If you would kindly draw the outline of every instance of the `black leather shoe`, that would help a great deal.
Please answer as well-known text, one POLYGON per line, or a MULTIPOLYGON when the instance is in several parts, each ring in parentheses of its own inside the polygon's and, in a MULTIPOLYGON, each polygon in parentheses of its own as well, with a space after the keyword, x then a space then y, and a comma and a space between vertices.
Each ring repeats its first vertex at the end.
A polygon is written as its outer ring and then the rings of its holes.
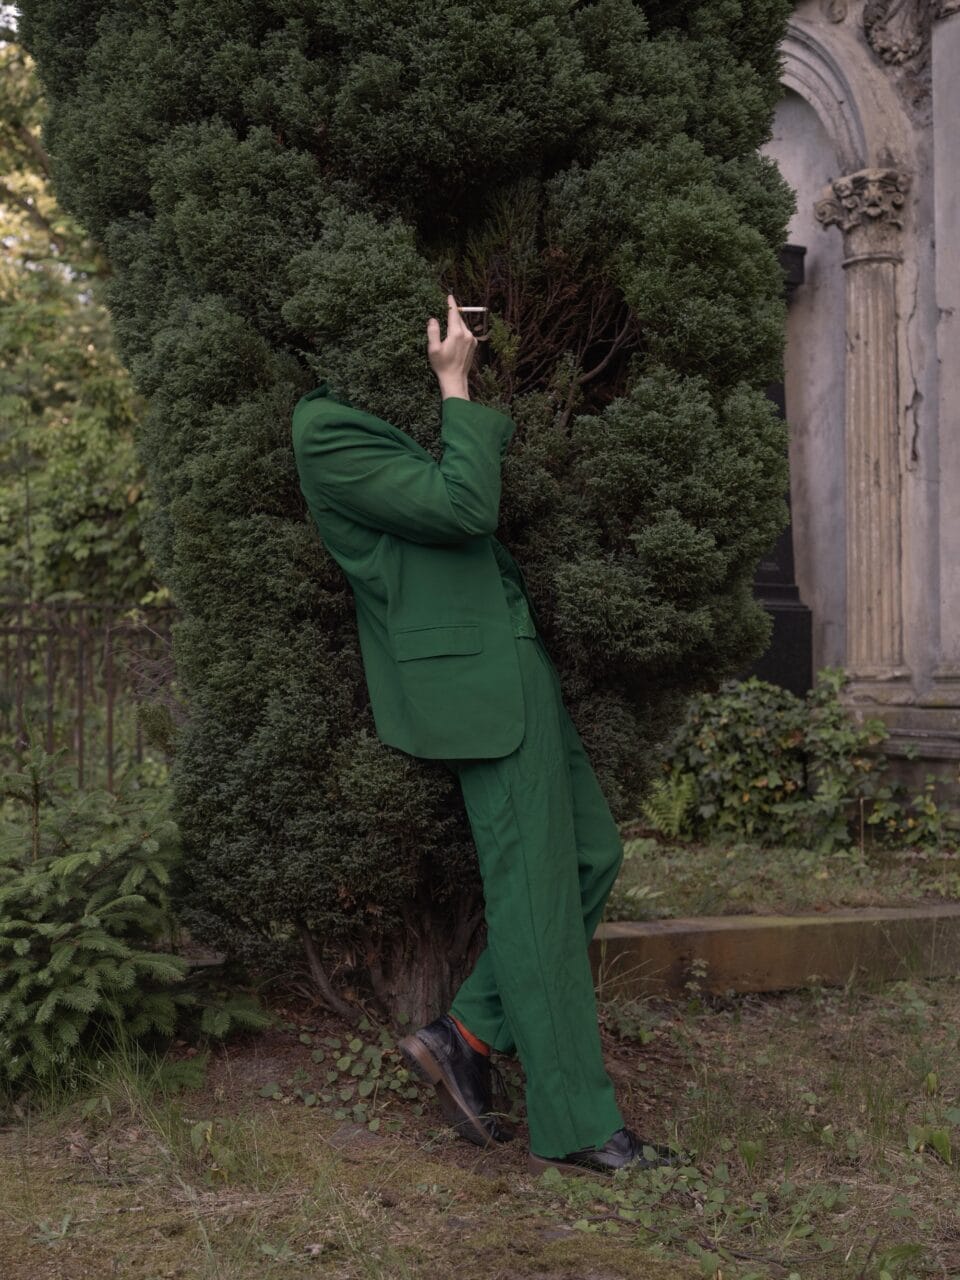
POLYGON ((530 1151, 528 1161, 528 1171, 537 1176, 549 1168, 555 1168, 564 1174, 611 1174, 622 1168, 641 1169, 672 1165, 682 1165, 692 1163, 687 1155, 660 1144, 653 1143, 640 1137, 630 1129, 624 1127, 617 1130, 603 1146, 586 1148, 561 1157, 541 1157, 530 1151), (643 1148, 651 1148, 655 1154, 652 1159, 643 1154, 643 1148))
POLYGON ((496 1075, 500 1093, 507 1096, 502 1075, 491 1063, 490 1056, 474 1050, 465 1040, 450 1015, 444 1014, 399 1042, 398 1047, 412 1070, 422 1079, 434 1085, 445 1118, 461 1137, 480 1146, 486 1147, 511 1140, 516 1133, 492 1108, 492 1077, 496 1075))

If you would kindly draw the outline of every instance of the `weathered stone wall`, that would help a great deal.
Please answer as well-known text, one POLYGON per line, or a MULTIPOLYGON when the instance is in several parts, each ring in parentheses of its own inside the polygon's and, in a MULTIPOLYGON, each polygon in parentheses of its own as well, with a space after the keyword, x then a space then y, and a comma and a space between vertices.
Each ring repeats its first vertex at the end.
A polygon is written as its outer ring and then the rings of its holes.
POLYGON ((806 278, 790 311, 785 377, 787 415, 791 425, 791 481, 798 583, 814 614, 814 665, 843 664, 851 675, 850 702, 865 714, 882 714, 893 732, 895 750, 920 750, 919 774, 930 768, 955 779, 960 752, 960 46, 960 0, 803 0, 794 13, 782 51, 784 94, 767 151, 776 158, 799 198, 790 241, 806 246, 806 278))

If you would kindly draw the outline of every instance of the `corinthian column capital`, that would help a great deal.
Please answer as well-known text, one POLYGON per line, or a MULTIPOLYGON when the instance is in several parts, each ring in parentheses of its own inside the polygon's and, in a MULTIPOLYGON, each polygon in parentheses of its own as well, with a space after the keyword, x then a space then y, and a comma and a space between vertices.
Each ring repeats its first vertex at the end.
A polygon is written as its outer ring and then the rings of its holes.
POLYGON ((903 227, 902 210, 910 183, 909 175, 893 169, 868 168, 840 177, 825 188, 815 206, 815 216, 825 226, 837 225, 845 235, 850 250, 857 255, 894 254, 898 246, 899 232, 903 227))

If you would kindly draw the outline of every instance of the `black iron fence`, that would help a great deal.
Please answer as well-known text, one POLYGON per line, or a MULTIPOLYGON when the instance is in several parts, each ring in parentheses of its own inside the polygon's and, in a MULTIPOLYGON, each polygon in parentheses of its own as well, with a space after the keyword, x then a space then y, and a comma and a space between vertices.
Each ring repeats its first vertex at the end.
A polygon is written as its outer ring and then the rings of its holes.
POLYGON ((117 769, 129 762, 143 763, 144 744, 139 705, 149 699, 175 700, 170 628, 177 615, 173 607, 130 608, 112 603, 71 601, 46 604, 0 598, 0 752, 16 763, 29 743, 42 743, 49 752, 63 746, 76 766, 78 786, 103 785, 112 790, 117 769))

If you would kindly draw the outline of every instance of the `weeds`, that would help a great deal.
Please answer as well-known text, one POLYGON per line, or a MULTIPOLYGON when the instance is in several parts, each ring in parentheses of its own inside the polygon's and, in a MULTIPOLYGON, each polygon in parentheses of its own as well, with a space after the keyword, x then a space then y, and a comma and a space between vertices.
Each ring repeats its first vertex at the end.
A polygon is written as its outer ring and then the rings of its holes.
POLYGON ((307 1107, 325 1107, 335 1120, 350 1120, 375 1133, 384 1125, 386 1131, 395 1132, 405 1123, 396 1105, 400 1101, 415 1115, 423 1115, 426 1099, 432 1095, 405 1066, 392 1033, 385 1027, 375 1028, 369 1019, 363 1018, 356 1029, 369 1037, 321 1036, 303 1027, 299 1031, 299 1042, 309 1048, 312 1067, 300 1066, 284 1082, 270 1081, 260 1089, 260 1096, 284 1103, 297 1100, 307 1107))

